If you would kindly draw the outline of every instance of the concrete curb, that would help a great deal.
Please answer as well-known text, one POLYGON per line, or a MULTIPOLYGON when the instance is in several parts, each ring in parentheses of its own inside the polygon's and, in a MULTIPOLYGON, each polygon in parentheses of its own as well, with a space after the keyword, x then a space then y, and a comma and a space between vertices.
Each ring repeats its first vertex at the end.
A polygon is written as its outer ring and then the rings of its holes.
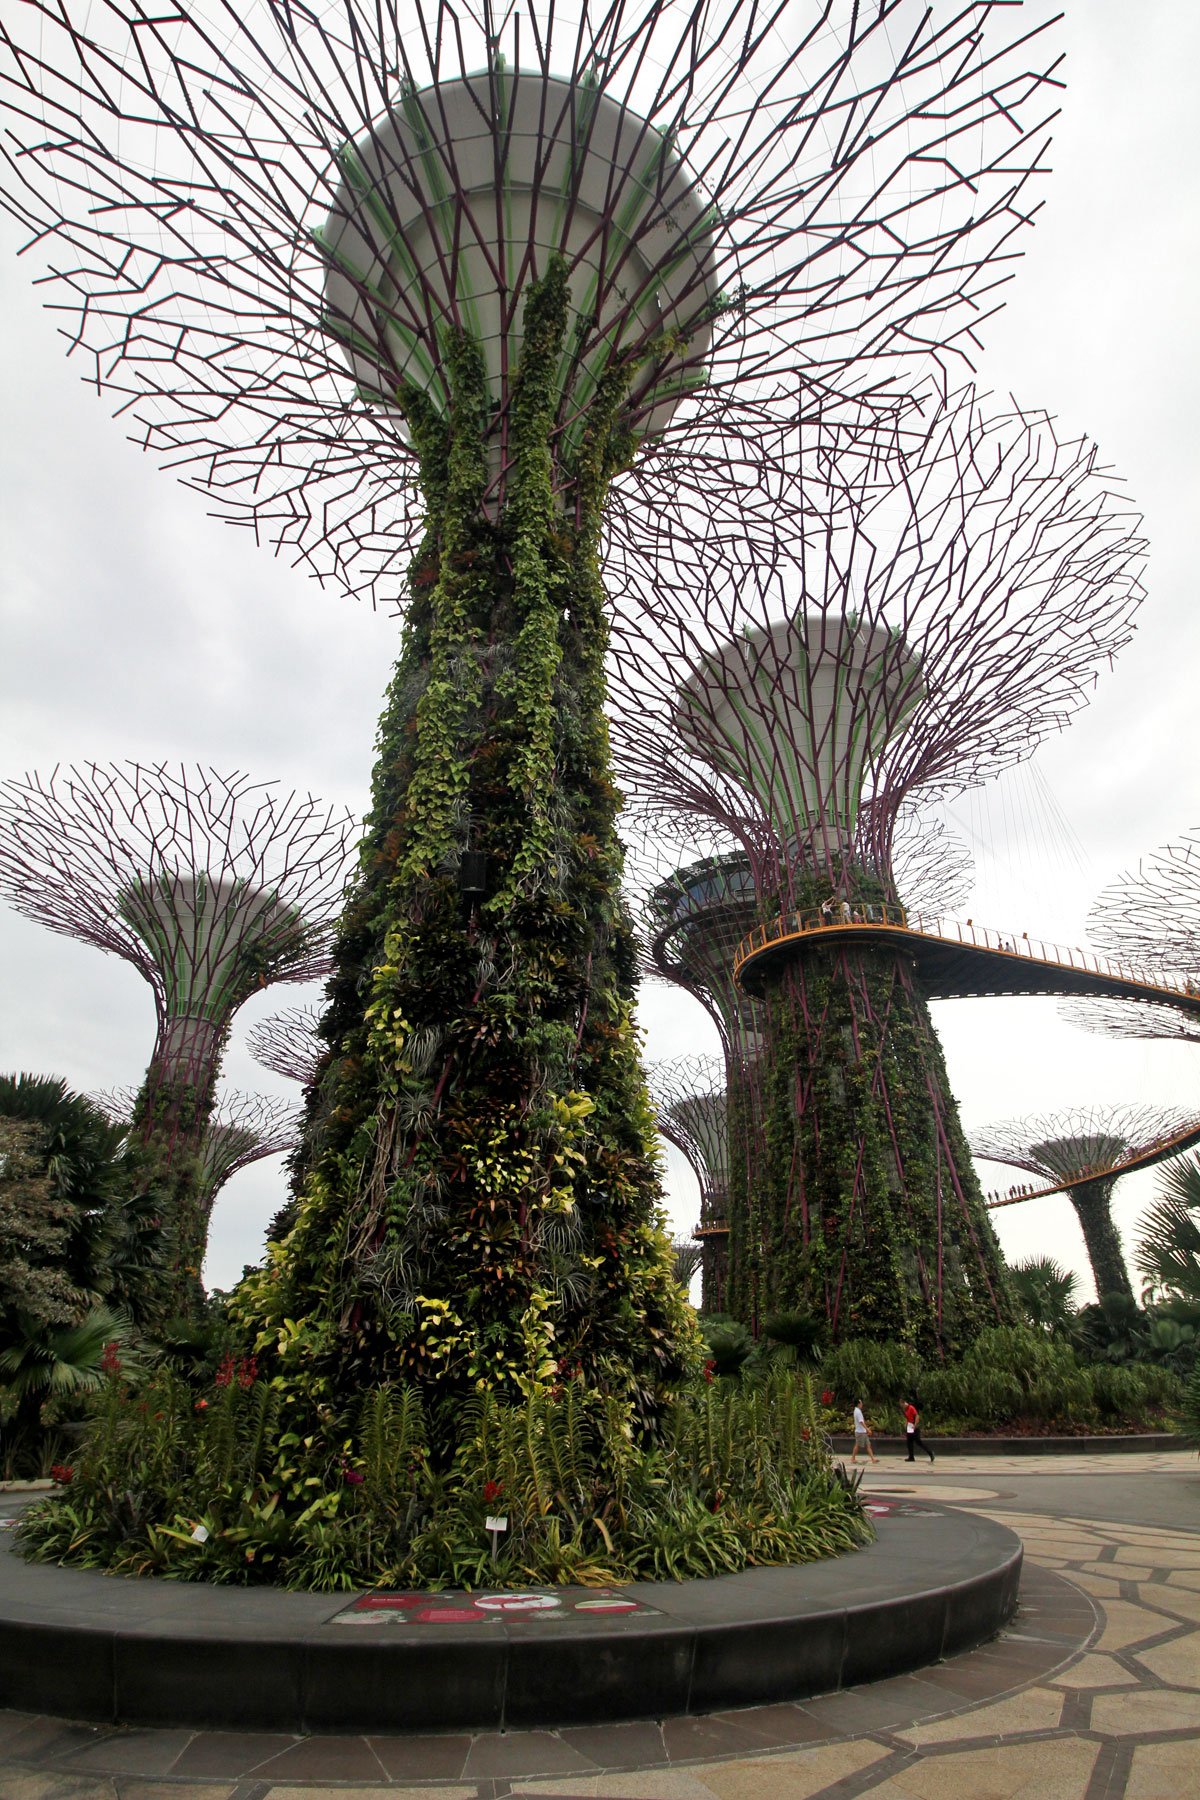
POLYGON ((635 1584, 621 1591, 652 1611, 624 1617, 569 1611, 570 1590, 558 1590, 558 1616, 415 1625, 396 1615, 347 1628, 334 1622, 354 1597, 221 1588, 25 1564, 5 1544, 0 1551, 0 1707, 106 1722, 293 1732, 393 1732, 545 1726, 698 1713, 807 1697, 921 1667, 995 1636, 1016 1607, 1023 1549, 1014 1533, 981 1516, 910 1502, 880 1508, 878 1542, 848 1556, 800 1566, 753 1569, 707 1581, 635 1584))

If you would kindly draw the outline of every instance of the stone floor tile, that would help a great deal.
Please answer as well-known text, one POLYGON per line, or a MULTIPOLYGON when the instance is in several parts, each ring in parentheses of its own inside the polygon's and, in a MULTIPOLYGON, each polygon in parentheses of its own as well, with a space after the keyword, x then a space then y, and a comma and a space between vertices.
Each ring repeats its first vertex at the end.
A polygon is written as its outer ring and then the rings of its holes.
POLYGON ((3 1800, 117 1800, 117 1790, 109 1777, 69 1777, 57 1772, 39 1771, 34 1772, 4 1771, 3 1800))
POLYGON ((984 1750, 920 1757, 878 1786, 867 1789, 863 1800, 962 1800, 1084 1800, 1099 1746, 1082 1740, 1066 1739, 1025 1745, 1003 1745, 984 1750))
POLYGON ((1101 1654, 1086 1654, 1067 1668, 1056 1672, 1052 1678, 1054 1685, 1078 1689, 1088 1689, 1136 1685, 1138 1679, 1112 1657, 1101 1654))
POLYGON ((1188 1621, 1200 1623, 1200 1594, 1179 1586, 1171 1586, 1146 1582, 1140 1586, 1140 1597, 1146 1602, 1169 1609, 1188 1621))
MULTIPOLYGON (((663 1741, 672 1764, 698 1761, 733 1755, 748 1756, 762 1748, 752 1733, 741 1728, 738 1714, 734 1712, 718 1717, 714 1715, 672 1718, 662 1721, 663 1741)), ((821 1728, 822 1737, 836 1737, 842 1735, 837 1726, 832 1724, 821 1728)))
POLYGON ((1072 1569, 1069 1574, 1070 1581, 1090 1595, 1095 1595, 1103 1600, 1106 1596, 1119 1597, 1120 1591, 1119 1581, 1111 1577, 1095 1575, 1080 1569, 1072 1569))
MULTIPOLYGON (((185 1786, 172 1782, 126 1778, 118 1782, 120 1800, 231 1800, 239 1784, 189 1784, 185 1786)), ((314 1800, 310 1791, 307 1800, 314 1800)))
POLYGON ((1193 1591, 1200 1591, 1200 1571, 1186 1570, 1174 1570, 1169 1578, 1169 1585, 1173 1587, 1178 1586, 1193 1591))
POLYGON ((736 1761, 710 1767, 699 1772, 715 1800, 807 1800, 824 1789, 885 1759, 889 1753, 883 1747, 863 1740, 832 1744, 779 1755, 768 1760, 736 1761))
MULTIPOLYGON (((713 1800, 713 1791, 698 1775, 684 1770, 663 1769, 618 1774, 556 1777, 534 1782, 514 1782, 511 1789, 512 1796, 546 1796, 546 1800, 713 1800)), ((412 1800, 406 1792, 403 1800, 412 1800)))
POLYGON ((1105 1617, 1103 1629, 1093 1648, 1104 1650, 1124 1649, 1135 1643, 1161 1634, 1168 1627, 1161 1616, 1133 1603, 1119 1600, 1104 1600, 1103 1607, 1105 1617))
POLYGON ((127 1730, 114 1732, 97 1742, 72 1751, 67 1756, 58 1758, 59 1766, 70 1770, 163 1776, 169 1773, 196 1733, 188 1729, 164 1730, 127 1730))
POLYGON ((903 1741, 918 1746, 977 1738, 1001 1737, 1022 1732, 1051 1730, 1059 1726, 1064 1696, 1049 1689, 1037 1687, 1025 1690, 994 1703, 969 1709, 953 1717, 929 1722, 919 1722, 907 1730, 893 1734, 903 1741))
POLYGON ((1091 1724, 1094 1730, 1117 1736, 1135 1736, 1150 1732, 1188 1730, 1200 1733, 1200 1694, 1175 1692, 1168 1690, 1137 1690, 1117 1695, 1097 1697, 1092 1704, 1091 1724))
MULTIPOLYGON (((375 1800, 375 1796, 395 1791, 401 1794, 404 1800, 477 1800, 478 1789, 474 1786, 405 1787, 399 1790, 372 1788, 348 1789, 344 1786, 315 1786, 306 1784, 302 1786, 273 1786, 263 1792, 263 1800, 355 1800, 356 1794, 361 1794, 364 1800, 375 1800)), ((165 1800, 193 1800, 196 1790, 191 1788, 178 1788, 165 1800)), ((260 1789, 254 1791, 257 1800, 260 1789)))
MULTIPOLYGON (((1154 1557, 1156 1565, 1168 1560, 1174 1565, 1183 1568, 1200 1569, 1200 1550, 1184 1546, 1177 1537, 1173 1545, 1165 1546, 1163 1555, 1154 1557)), ((1119 1564, 1144 1561, 1146 1557, 1146 1546, 1144 1542, 1136 1546, 1125 1543, 1118 1547, 1115 1560, 1119 1564)))
POLYGON ((1145 1581, 1151 1578, 1154 1566, 1147 1563, 1125 1564, 1085 1562, 1079 1565, 1079 1572, 1097 1576, 1106 1577, 1110 1583, 1124 1580, 1145 1581))
POLYGON ((1151 1649, 1136 1653, 1137 1660, 1162 1680, 1174 1686, 1200 1689, 1200 1634, 1192 1634, 1151 1649))
POLYGON ((299 1740, 282 1734, 247 1733, 207 1731, 198 1733, 181 1753, 171 1771, 172 1776, 231 1778, 246 1776, 299 1740))
MULTIPOLYGON (((668 1762, 668 1755, 660 1725, 653 1721, 638 1721, 606 1723, 561 1728, 559 1734, 564 1742, 601 1770, 655 1767, 668 1762)), ((771 1713, 786 1709, 764 1708, 752 1710, 771 1713)))
POLYGON ((472 1741, 467 1734, 397 1735, 367 1736, 366 1742, 379 1761, 387 1777, 392 1781, 451 1780, 461 1776, 472 1741))
POLYGON ((595 1765, 553 1732, 531 1730, 508 1734, 496 1732, 483 1733, 474 1739, 462 1770, 463 1780, 478 1780, 490 1777, 522 1777, 591 1771, 595 1765))
POLYGON ((383 1766, 363 1738, 355 1736, 323 1736, 307 1738, 291 1745, 277 1755, 258 1764, 254 1770, 255 1780, 268 1781, 322 1780, 344 1782, 381 1782, 385 1777, 383 1766))
POLYGON ((1197 1770, 1200 1766, 1200 1741, 1191 1740, 1137 1746, 1133 1751, 1131 1767, 1125 1792, 1125 1800, 1181 1800, 1195 1789, 1197 1770))

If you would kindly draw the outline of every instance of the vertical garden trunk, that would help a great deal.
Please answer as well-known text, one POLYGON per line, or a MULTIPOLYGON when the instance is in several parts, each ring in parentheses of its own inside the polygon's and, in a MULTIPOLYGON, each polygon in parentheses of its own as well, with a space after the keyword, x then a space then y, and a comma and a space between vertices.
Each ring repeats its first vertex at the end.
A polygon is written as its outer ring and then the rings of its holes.
POLYGON ((1099 1300, 1110 1294, 1119 1294, 1133 1302, 1135 1296, 1125 1261, 1119 1235, 1111 1213, 1112 1180, 1099 1179, 1080 1184, 1070 1190, 1070 1197, 1081 1226, 1099 1300))
POLYGON ((748 1199, 747 1252, 750 1310, 758 1317, 771 1310, 809 1309, 824 1313, 833 1339, 864 1336, 905 1340, 930 1353, 959 1353, 984 1327, 1011 1319, 1007 1278, 949 1088, 942 1053, 910 960, 892 951, 816 942, 807 945, 764 988, 767 1021, 763 1079, 765 1143, 761 1177, 748 1199))
POLYGON ((275 1320, 290 1321, 273 1348, 288 1387, 335 1404, 392 1375, 419 1382, 449 1435, 461 1397, 484 1388, 524 1393, 579 1373, 591 1389, 621 1398, 648 1424, 696 1354, 660 1217, 653 1123, 631 1010, 636 957, 619 890, 622 863, 603 709, 606 623, 597 552, 606 484, 633 447, 617 423, 629 373, 600 385, 576 465, 555 484, 549 447, 566 313, 565 279, 557 266, 531 290, 507 436, 508 472, 502 501, 483 508, 490 417, 480 354, 465 338, 454 347, 449 421, 417 393, 402 393, 428 506, 428 532, 410 577, 412 604, 379 738, 372 811, 358 880, 340 931, 324 1033, 331 1050, 306 1123, 294 1226, 246 1297, 266 1343, 275 1320))

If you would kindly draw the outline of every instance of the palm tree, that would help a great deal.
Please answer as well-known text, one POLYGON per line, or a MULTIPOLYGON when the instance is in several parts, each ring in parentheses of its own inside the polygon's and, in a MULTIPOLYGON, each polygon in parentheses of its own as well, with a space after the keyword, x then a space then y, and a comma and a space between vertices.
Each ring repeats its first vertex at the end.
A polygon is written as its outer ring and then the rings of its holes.
POLYGON ((134 1359, 129 1347, 133 1332, 129 1319, 97 1305, 79 1323, 52 1327, 18 1314, 15 1337, 0 1354, 0 1461, 6 1469, 37 1469, 45 1428, 43 1409, 48 1402, 78 1399, 101 1388, 107 1368, 130 1368, 134 1359))
POLYGON ((1012 1286, 1020 1308, 1029 1326, 1053 1336, 1065 1332, 1071 1324, 1077 1278, 1074 1272, 1066 1270, 1050 1257, 1029 1259, 1011 1268, 1012 1286))
POLYGON ((1146 1281, 1145 1295, 1154 1299, 1177 1299, 1200 1302, 1200 1155, 1176 1159, 1163 1167, 1159 1196, 1144 1215, 1136 1248, 1136 1265, 1146 1281))

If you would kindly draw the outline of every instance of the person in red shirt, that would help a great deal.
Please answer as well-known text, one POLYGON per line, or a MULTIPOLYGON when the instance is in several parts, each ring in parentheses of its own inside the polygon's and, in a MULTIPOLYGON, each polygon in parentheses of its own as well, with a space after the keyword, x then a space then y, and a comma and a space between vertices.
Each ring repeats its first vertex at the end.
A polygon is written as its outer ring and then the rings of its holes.
POLYGON ((907 1448, 907 1462, 915 1462, 915 1450, 919 1447, 928 1455, 932 1464, 935 1459, 933 1451, 923 1442, 920 1432, 920 1414, 914 1400, 910 1399, 903 1407, 907 1448))

